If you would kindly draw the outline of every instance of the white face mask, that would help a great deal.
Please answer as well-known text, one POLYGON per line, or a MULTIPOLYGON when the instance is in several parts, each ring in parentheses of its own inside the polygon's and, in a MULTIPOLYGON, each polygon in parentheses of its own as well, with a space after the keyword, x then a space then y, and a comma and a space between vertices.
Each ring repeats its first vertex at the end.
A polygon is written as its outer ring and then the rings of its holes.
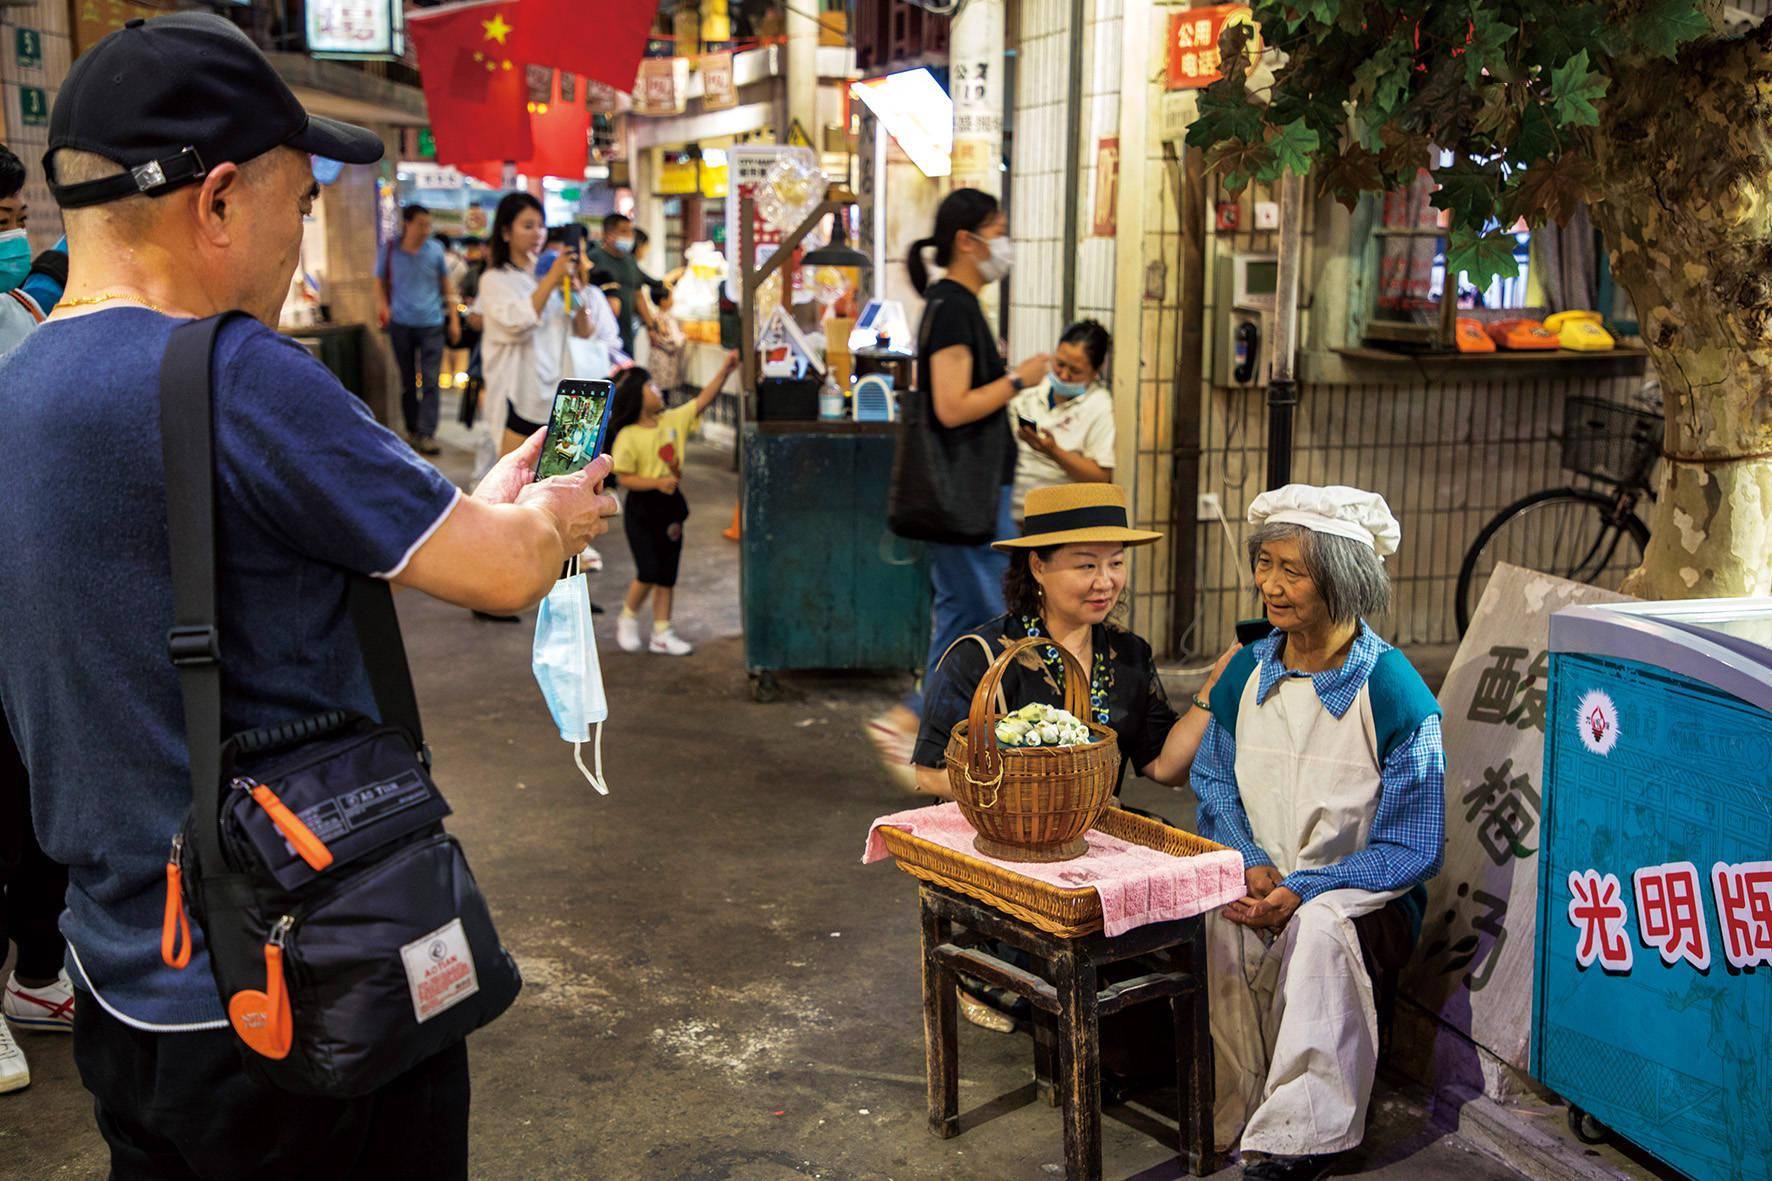
POLYGON ((1012 238, 1006 234, 995 238, 983 239, 989 250, 989 257, 978 264, 981 277, 986 282, 998 282, 1007 276, 1013 264, 1014 254, 1014 244, 1012 238))
POLYGON ((602 725, 609 713, 595 642, 587 576, 576 574, 557 582, 539 608, 533 651, 533 671, 562 739, 573 744, 576 764, 592 787, 601 794, 608 795, 602 764, 602 725), (581 748, 595 733, 594 770, 585 766, 581 748))

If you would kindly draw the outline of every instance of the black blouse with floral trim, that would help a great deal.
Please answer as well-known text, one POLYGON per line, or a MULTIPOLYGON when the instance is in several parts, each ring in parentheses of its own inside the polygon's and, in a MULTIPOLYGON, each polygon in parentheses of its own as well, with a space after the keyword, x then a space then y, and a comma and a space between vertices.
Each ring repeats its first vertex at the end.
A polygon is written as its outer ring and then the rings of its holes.
MULTIPOLYGON (((1121 781, 1127 762, 1139 771, 1157 758, 1178 716, 1166 697, 1149 644, 1135 634, 1104 624, 1095 626, 1092 643, 1096 658, 1092 675, 1093 721, 1098 721, 1105 701, 1106 725, 1116 731, 1122 756, 1121 781)), ((989 664, 983 646, 966 639, 951 649, 941 667, 928 675, 923 720, 912 760, 919 766, 944 767, 945 751, 954 726, 967 718, 974 693, 989 664)), ((1004 697, 1011 710, 1034 703, 1064 706, 1064 667, 1055 652, 1025 651, 1003 678, 1004 697)), ((1037 620, 1006 614, 968 633, 982 638, 997 655, 1017 639, 1045 632, 1037 620)))

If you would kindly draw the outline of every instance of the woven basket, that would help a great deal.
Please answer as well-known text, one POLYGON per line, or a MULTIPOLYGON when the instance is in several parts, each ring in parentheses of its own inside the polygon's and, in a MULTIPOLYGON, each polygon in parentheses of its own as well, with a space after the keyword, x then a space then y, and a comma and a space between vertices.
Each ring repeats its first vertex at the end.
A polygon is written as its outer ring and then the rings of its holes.
POLYGON ((973 847, 984 856, 1015 862, 1052 862, 1073 859, 1087 851, 1084 835, 1112 800, 1121 762, 1115 732, 1091 720, 1088 674, 1072 654, 1049 639, 1031 636, 1009 645, 989 666, 973 695, 969 718, 954 727, 946 753, 948 775, 957 803, 978 834, 973 847), (1000 683, 1011 664, 1025 651, 1049 645, 1058 650, 1065 664, 1065 708, 1085 723, 1097 739, 1085 745, 1054 748, 1000 748, 995 736, 996 723, 1003 717, 1000 683), (991 712, 993 699, 1000 708, 991 712))

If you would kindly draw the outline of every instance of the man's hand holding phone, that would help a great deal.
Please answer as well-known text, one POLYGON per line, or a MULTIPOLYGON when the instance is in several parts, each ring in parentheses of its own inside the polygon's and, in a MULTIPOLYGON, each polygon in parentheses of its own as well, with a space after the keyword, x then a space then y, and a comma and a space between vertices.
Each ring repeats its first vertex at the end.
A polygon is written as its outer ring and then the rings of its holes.
POLYGON ((612 459, 601 454, 580 471, 531 483, 520 491, 514 503, 539 509, 552 519, 560 539, 563 556, 568 557, 579 553, 592 541, 608 532, 609 519, 619 514, 620 509, 615 497, 603 491, 604 482, 612 470, 612 459))

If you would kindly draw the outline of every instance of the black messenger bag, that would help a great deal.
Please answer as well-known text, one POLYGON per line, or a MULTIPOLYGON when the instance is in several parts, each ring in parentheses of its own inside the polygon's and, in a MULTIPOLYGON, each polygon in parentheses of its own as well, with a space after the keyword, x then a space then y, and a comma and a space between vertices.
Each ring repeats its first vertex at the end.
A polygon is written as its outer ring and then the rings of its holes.
POLYGON ((179 668, 194 803, 170 856, 162 958, 179 969, 189 963, 193 940, 187 909, 209 951, 213 974, 249 1070, 278 1088, 297 1093, 349 1098, 375 1090, 504 1012, 522 985, 458 844, 441 826, 449 808, 433 780, 391 594, 385 583, 356 574, 351 579, 348 604, 381 720, 341 710, 221 739, 223 647, 217 628, 211 362, 215 338, 232 313, 175 328, 162 364, 160 397, 175 621, 167 637, 170 659, 179 668))

